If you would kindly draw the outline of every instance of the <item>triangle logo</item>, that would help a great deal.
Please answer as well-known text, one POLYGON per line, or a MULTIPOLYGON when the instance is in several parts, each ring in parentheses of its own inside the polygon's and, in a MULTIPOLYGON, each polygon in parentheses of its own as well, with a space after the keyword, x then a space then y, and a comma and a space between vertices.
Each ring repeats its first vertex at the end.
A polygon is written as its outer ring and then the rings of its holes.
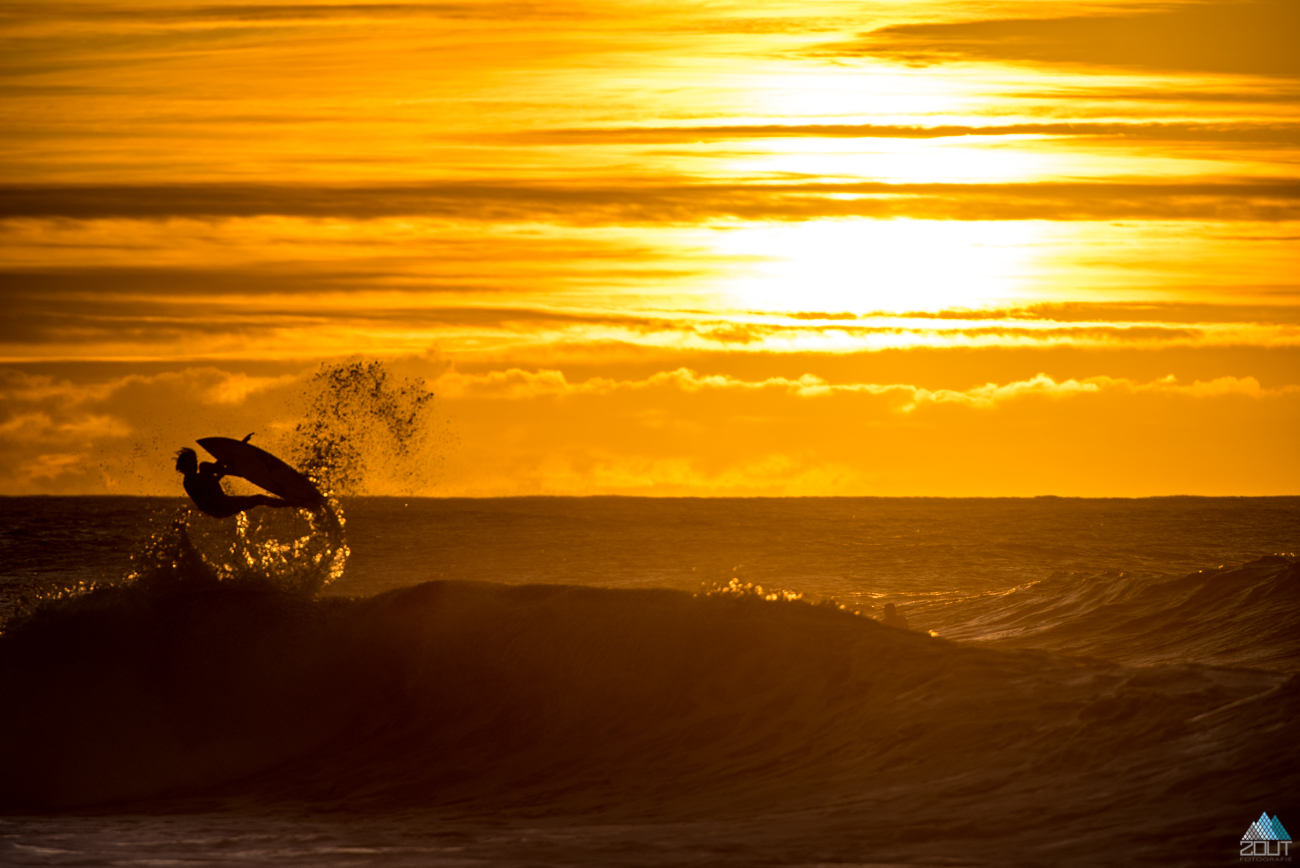
POLYGON ((1266 812, 1261 814, 1259 819, 1251 823, 1241 840, 1245 842, 1250 841, 1291 841, 1291 837, 1275 815, 1271 820, 1266 812))

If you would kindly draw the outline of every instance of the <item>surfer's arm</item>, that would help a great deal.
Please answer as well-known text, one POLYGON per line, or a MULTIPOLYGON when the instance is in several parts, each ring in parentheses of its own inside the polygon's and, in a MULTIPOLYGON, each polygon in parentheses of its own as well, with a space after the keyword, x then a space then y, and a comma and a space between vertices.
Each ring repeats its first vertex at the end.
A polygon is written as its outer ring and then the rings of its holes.
POLYGON ((200 472, 208 473, 214 476, 215 478, 220 479, 229 474, 228 468, 223 464, 219 462, 204 462, 200 467, 200 472))

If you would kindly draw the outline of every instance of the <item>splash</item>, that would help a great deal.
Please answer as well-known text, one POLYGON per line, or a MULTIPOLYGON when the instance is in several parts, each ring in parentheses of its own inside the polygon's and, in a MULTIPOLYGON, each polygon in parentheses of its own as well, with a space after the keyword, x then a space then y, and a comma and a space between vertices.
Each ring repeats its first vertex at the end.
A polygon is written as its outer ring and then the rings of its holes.
MULTIPOLYGON (((803 599, 804 594, 780 588, 769 588, 766 592, 762 586, 754 583, 743 583, 737 578, 733 578, 725 585, 717 583, 703 592, 706 597, 727 597, 741 599, 747 599, 751 598, 771 602, 793 602, 803 599)), ((841 609, 846 608, 840 604, 841 609)))
POLYGON ((434 429, 434 395, 418 380, 397 378, 381 360, 357 361, 322 366, 308 382, 300 398, 301 412, 286 451, 291 464, 313 480, 326 496, 325 502, 314 510, 255 510, 237 515, 231 524, 186 509, 153 535, 135 559, 136 565, 128 579, 143 586, 158 586, 180 581, 272 586, 284 592, 311 597, 342 576, 350 553, 344 533, 345 519, 337 496, 366 493, 378 477, 404 491, 415 491, 427 484, 434 429))
POLYGON ((435 396, 421 380, 396 377, 381 360, 325 364, 306 385, 302 420, 295 425, 289 451, 292 461, 326 491, 343 495, 373 493, 375 487, 394 488, 396 493, 413 494, 427 487, 438 469, 439 459, 433 449, 436 431, 435 396))
POLYGON ((350 552, 344 533, 345 519, 336 499, 331 498, 315 510, 261 510, 237 515, 232 522, 211 519, 187 507, 176 511, 163 526, 155 531, 132 557, 132 568, 125 578, 126 583, 148 588, 168 587, 179 583, 202 584, 221 583, 262 586, 309 598, 342 576, 350 552))
MULTIPOLYGON (((299 416, 290 441, 276 449, 314 481, 325 495, 324 503, 313 509, 255 509, 228 520, 215 520, 189 507, 158 514, 150 534, 131 556, 131 566, 119 575, 67 583, 48 582, 45 587, 0 601, 0 636, 42 608, 117 587, 132 587, 148 592, 223 585, 269 589, 308 600, 343 575, 350 553, 344 530, 346 522, 338 496, 367 493, 376 487, 412 492, 426 488, 439 464, 435 396, 421 380, 398 377, 380 360, 326 364, 309 379, 298 401, 299 416)), ((222 484, 238 488, 249 484, 229 476, 222 484)))

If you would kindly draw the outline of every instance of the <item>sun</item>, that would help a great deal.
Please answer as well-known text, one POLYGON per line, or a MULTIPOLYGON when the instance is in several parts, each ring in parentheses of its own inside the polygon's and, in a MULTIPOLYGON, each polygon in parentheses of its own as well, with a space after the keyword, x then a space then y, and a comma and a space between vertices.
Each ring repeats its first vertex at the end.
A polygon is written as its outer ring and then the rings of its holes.
POLYGON ((1032 221, 998 222, 845 219, 775 224, 752 224, 716 232, 715 249, 719 256, 734 259, 733 268, 715 287, 736 309, 778 311, 840 311, 853 313, 931 311, 1012 303, 1025 296, 1039 251, 1036 244, 1043 230, 1032 221))

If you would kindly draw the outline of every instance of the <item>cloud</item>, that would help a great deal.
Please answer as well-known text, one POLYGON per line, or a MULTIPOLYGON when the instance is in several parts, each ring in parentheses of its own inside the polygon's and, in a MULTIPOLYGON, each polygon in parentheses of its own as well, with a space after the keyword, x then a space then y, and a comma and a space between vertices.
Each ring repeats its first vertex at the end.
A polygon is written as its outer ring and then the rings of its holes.
MULTIPOLYGON (((1300 307, 1285 304, 1148 301, 1138 302, 1105 301, 1101 302, 1046 302, 1014 307, 972 309, 957 307, 940 310, 876 311, 862 313, 807 311, 749 311, 755 317, 816 322, 828 324, 878 319, 959 321, 974 322, 1002 320, 1011 324, 1045 321, 1055 323, 1201 323, 1279 323, 1300 324, 1300 307)), ((1274 239, 1256 237, 1237 239, 1241 241, 1274 239)), ((1300 237, 1288 237, 1275 240, 1300 241, 1300 237)))
POLYGON ((772 495, 1016 495, 1058 493, 1114 496, 1187 493, 1293 492, 1300 472, 1289 433, 1300 418, 1300 386, 1263 387, 1253 376, 1224 376, 1200 378, 1036 375, 956 388, 927 387, 904 381, 838 382, 814 375, 749 377, 679 368, 636 376, 576 378, 556 369, 514 369, 469 373, 454 371, 434 383, 461 424, 465 453, 441 493, 479 495, 533 494, 772 495))
MULTIPOLYGON (((1197 123, 1187 122, 1051 122, 973 125, 793 124, 587 128, 540 130, 501 134, 500 138, 507 141, 554 145, 629 144, 674 144, 736 140, 756 140, 776 138, 925 139, 977 137, 1021 136, 1108 138, 1129 141, 1162 141, 1264 143, 1288 145, 1300 144, 1300 125, 1282 123, 1238 122, 1197 123)), ((483 136, 475 136, 474 141, 483 141, 483 136)))
POLYGON ((49 482, 67 474, 84 475, 84 468, 80 467, 82 455, 74 453, 50 453, 40 455, 33 459, 22 463, 18 469, 18 475, 24 482, 49 482))
POLYGON ((47 375, 30 374, 19 370, 0 368, 0 402, 19 404, 36 404, 51 403, 64 407, 74 406, 90 401, 102 401, 111 395, 115 387, 109 383, 75 385, 67 380, 59 380, 47 375))
POLYGON ((991 19, 973 21, 893 25, 875 30, 859 41, 821 45, 810 52, 818 56, 867 55, 886 57, 916 65, 953 61, 996 61, 1041 64, 1068 64, 1153 70, 1300 77, 1300 52, 1295 51, 1295 34, 1300 32, 1300 6, 1290 0, 1235 2, 1183 3, 1160 9, 1051 18, 991 19))
POLYGON ((763 312, 724 314, 685 309, 621 313, 583 303, 568 310, 543 307, 551 298, 540 291, 564 269, 540 267, 534 299, 510 298, 516 304, 450 303, 440 295, 360 285, 344 292, 331 278, 329 261, 303 268, 294 290, 271 300, 262 281, 241 286, 232 278, 173 280, 179 273, 168 269, 132 288, 142 270, 89 267, 55 272, 7 272, 12 279, 0 293, 8 314, 0 325, 0 353, 9 357, 174 359, 241 358, 323 358, 373 347, 380 352, 417 351, 436 339, 455 351, 481 352, 485 345, 537 346, 561 343, 611 343, 679 350, 725 349, 745 353, 818 351, 838 353, 903 347, 1194 346, 1291 346, 1300 344, 1300 308, 1283 305, 1138 304, 1052 304, 1018 308, 891 313, 763 312), (306 293, 311 272, 325 274, 323 294, 306 293), (207 291, 213 285, 227 288, 216 295, 207 291))
POLYGON ((204 403, 222 405, 236 405, 244 403, 249 396, 261 392, 290 385, 298 380, 298 376, 289 374, 273 377, 258 377, 239 372, 226 375, 202 393, 204 403))
POLYGON ((185 27, 240 27, 308 23, 352 23, 366 21, 420 18, 513 20, 524 18, 555 17, 573 13, 574 7, 561 4, 540 4, 513 2, 375 3, 302 4, 242 3, 191 5, 130 5, 108 6, 85 3, 51 2, 33 8, 10 5, 0 6, 0 19, 31 26, 35 22, 93 22, 102 26, 115 24, 132 28, 185 27))
POLYGON ((1279 84, 1276 80, 1261 82, 1248 82, 1237 79, 1219 84, 1228 86, 1221 89, 1195 91, 1166 86, 1165 81, 1144 86, 1124 87, 1108 86, 1100 89, 1096 85, 1076 88, 1064 87, 1054 90, 1024 90, 1002 94, 1003 98, 1014 99, 1054 101, 1086 99, 1091 102, 1102 103, 1112 102, 1163 103, 1176 105, 1230 103, 1235 106, 1252 105, 1289 104, 1300 103, 1300 90, 1292 83, 1279 84))
POLYGON ((43 376, 29 376, 16 371, 0 370, 0 490, 9 493, 59 492, 84 484, 87 473, 85 458, 97 444, 120 443, 134 433, 132 425, 119 415, 105 409, 100 403, 112 396, 113 388, 104 384, 81 386, 43 376))
POLYGON ((910 318, 966 319, 1046 320, 1056 322, 1112 322, 1217 324, 1232 323, 1300 323, 1300 307, 1284 304, 1247 304, 1184 302, 1107 302, 1068 302, 1033 304, 1021 308, 993 309, 978 311, 951 310, 947 311, 906 313, 899 316, 910 318))
POLYGON ((1273 389, 1264 389, 1256 378, 1226 376, 1207 381, 1197 381, 1181 385, 1173 374, 1144 384, 1129 379, 1100 376, 1078 380, 1070 379, 1058 382, 1042 373, 1031 379, 1000 385, 991 383, 965 391, 940 390, 934 392, 916 389, 912 403, 902 408, 909 411, 924 403, 956 403, 974 407, 992 407, 999 403, 1033 395, 1057 398, 1114 392, 1133 394, 1159 394, 1198 398, 1215 398, 1227 396, 1241 396, 1259 399, 1300 394, 1300 385, 1288 385, 1273 389))
POLYGON ((932 390, 908 384, 832 383, 808 373, 798 378, 773 377, 751 382, 723 374, 703 375, 686 368, 656 373, 641 380, 616 380, 599 376, 572 384, 561 371, 511 369, 472 375, 451 370, 438 379, 434 387, 450 400, 477 399, 516 400, 610 395, 615 393, 667 389, 685 393, 724 391, 753 393, 767 391, 808 399, 854 394, 893 397, 896 410, 907 414, 925 405, 957 405, 980 409, 1031 396, 1065 398, 1111 392, 1134 394, 1161 394, 1200 398, 1236 395, 1259 399, 1300 392, 1300 384, 1265 390, 1254 377, 1224 377, 1182 385, 1172 375, 1145 383, 1105 376, 1057 381, 1045 374, 1003 384, 988 383, 965 390, 938 389, 932 390))
POLYGON ((8 494, 53 493, 79 494, 92 493, 160 494, 177 491, 170 456, 177 447, 200 436, 217 433, 241 436, 251 430, 272 438, 277 413, 283 414, 281 390, 296 380, 293 376, 259 376, 207 367, 129 375, 83 382, 10 369, 0 369, 0 492, 8 494))
MULTIPOLYGON (((1169 492, 1199 466, 1185 463, 1196 449, 1240 473, 1266 460, 1287 465, 1268 484, 1281 487, 1297 477, 1285 459, 1300 401, 1300 385, 1265 385, 1256 377, 1021 376, 950 388, 906 379, 869 381, 804 374, 743 375, 681 367, 658 371, 636 362, 621 376, 580 376, 552 367, 464 371, 408 360, 438 395, 462 442, 463 460, 431 494, 554 494, 805 495, 891 493, 1169 492), (1136 460, 1117 447, 1095 471, 1095 485, 1062 465, 1059 484, 1035 488, 1037 477, 1035 437, 1078 449, 1112 425, 1135 425, 1146 459, 1176 440, 1184 470, 1165 466, 1160 484, 1146 489, 1120 486, 1136 460), (991 475, 990 461, 1004 468, 1003 476, 991 475)), ((170 457, 176 447, 216 432, 240 437, 249 431, 274 452, 294 421, 296 388, 309 372, 287 375, 197 367, 79 382, 25 372, 0 371, 0 492, 180 494, 170 457)), ((842 375, 871 363, 861 359, 840 367, 842 375)))
POLYGON ((147 423, 148 414, 162 411, 156 402, 175 412, 210 407, 221 413, 246 403, 252 396, 296 383, 299 375, 256 376, 241 372, 228 372, 213 368, 190 368, 151 375, 133 374, 100 382, 82 383, 11 369, 0 369, 0 438, 9 449, 20 443, 83 445, 131 436, 147 423))
POLYGON ((842 462, 822 460, 813 455, 776 451, 745 457, 728 467, 711 468, 688 456, 662 457, 620 454, 604 449, 546 455, 531 467, 512 466, 510 475, 488 473, 474 483, 474 496, 511 496, 523 490, 535 493, 560 493, 578 496, 616 492, 628 496, 698 496, 702 491, 714 496, 748 497, 757 496, 822 496, 859 493, 867 480, 861 471, 842 462))
POLYGON ((1066 221, 1131 219, 1257 221, 1300 220, 1300 181, 1283 178, 1206 182, 1059 182, 987 184, 770 181, 679 183, 648 180, 603 185, 465 182, 421 185, 331 186, 228 184, 145 186, 0 186, 0 220, 32 218, 165 220, 175 218, 214 219, 267 216, 366 220, 400 216, 495 222, 547 222, 559 225, 600 225, 689 224, 712 220, 761 220, 794 221, 850 217, 952 220, 1045 220, 1066 221))

